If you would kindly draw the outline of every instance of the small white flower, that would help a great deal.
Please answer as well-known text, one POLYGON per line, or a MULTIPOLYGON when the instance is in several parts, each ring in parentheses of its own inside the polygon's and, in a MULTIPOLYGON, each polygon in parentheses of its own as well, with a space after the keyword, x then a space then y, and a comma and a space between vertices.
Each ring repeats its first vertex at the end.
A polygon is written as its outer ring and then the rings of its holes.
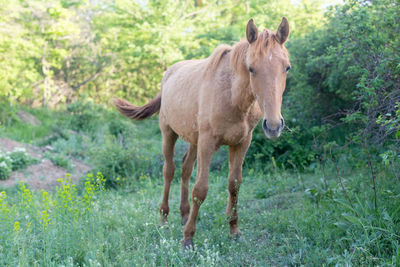
POLYGON ((26 149, 23 147, 15 147, 13 151, 14 152, 26 152, 26 149))

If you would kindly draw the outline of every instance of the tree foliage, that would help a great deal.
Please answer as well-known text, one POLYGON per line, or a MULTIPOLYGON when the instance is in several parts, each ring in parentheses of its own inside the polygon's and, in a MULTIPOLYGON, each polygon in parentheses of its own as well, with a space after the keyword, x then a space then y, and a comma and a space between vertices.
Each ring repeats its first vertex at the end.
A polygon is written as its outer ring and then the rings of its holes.
POLYGON ((322 15, 321 0, 305 0, 295 4, 290 0, 276 1, 239 1, 235 0, 215 1, 134 1, 120 0, 114 1, 58 0, 40 1, 36 0, 8 1, 1 0, 0 19, 2 26, 0 32, 0 96, 6 96, 9 100, 36 105, 47 105, 54 106, 59 103, 72 101, 81 95, 87 95, 94 100, 107 103, 114 96, 124 97, 138 104, 144 103, 159 91, 162 74, 171 64, 184 59, 207 57, 218 44, 223 43, 231 44, 244 36, 246 22, 250 17, 254 17, 258 25, 274 29, 279 23, 282 16, 287 16, 291 22, 292 36, 301 36, 313 30, 320 22, 322 15))
MULTIPOLYGON (((263 132, 256 128, 254 142, 257 146, 251 148, 252 155, 262 152, 262 160, 274 156, 278 164, 290 167, 293 163, 297 166, 307 166, 327 151, 324 143, 333 142, 340 146, 357 145, 366 148, 372 146, 376 148, 386 150, 388 145, 394 145, 392 149, 398 152, 389 155, 398 155, 399 128, 398 105, 400 98, 400 40, 398 36, 400 29, 400 8, 398 2, 389 0, 363 1, 351 1, 341 6, 332 7, 326 14, 327 23, 318 29, 303 36, 292 38, 289 47, 293 69, 288 77, 287 93, 284 99, 284 114, 289 127, 294 131, 285 134, 281 140, 264 151, 257 148, 265 146, 263 132)), ((360 154, 356 156, 361 159, 360 154)))
POLYGON ((102 0, 98 1, 78 0, 51 0, 47 1, 29 0, 0 0, 0 97, 26 104, 55 106, 60 103, 67 103, 83 96, 100 103, 108 103, 112 97, 123 97, 136 104, 143 104, 159 92, 162 75, 170 65, 180 60, 206 57, 221 43, 231 44, 244 37, 246 23, 251 16, 259 26, 275 30, 283 15, 289 18, 291 31, 288 47, 293 68, 288 77, 288 84, 283 107, 283 113, 290 129, 280 141, 267 146, 262 130, 257 128, 249 157, 262 160, 276 158, 278 166, 308 166, 318 155, 315 145, 321 136, 342 144, 348 141, 371 144, 397 143, 399 139, 398 128, 399 114, 395 104, 400 102, 399 77, 400 68, 399 49, 399 3, 392 0, 348 0, 344 4, 336 6, 322 0, 281 0, 263 1, 255 0, 241 1, 235 0, 213 1, 154 1, 102 0))
POLYGON ((330 19, 326 26, 304 38, 299 39, 292 43, 291 49, 296 69, 290 80, 290 97, 289 101, 290 111, 306 125, 321 125, 329 120, 336 121, 343 118, 345 122, 358 124, 365 129, 365 134, 379 135, 379 125, 375 122, 379 115, 394 113, 396 103, 400 98, 400 82, 399 78, 400 62, 400 41, 397 35, 400 29, 400 8, 398 2, 383 0, 376 1, 350 1, 344 6, 335 8, 328 14, 330 19), (300 102, 294 100, 304 99, 300 102))

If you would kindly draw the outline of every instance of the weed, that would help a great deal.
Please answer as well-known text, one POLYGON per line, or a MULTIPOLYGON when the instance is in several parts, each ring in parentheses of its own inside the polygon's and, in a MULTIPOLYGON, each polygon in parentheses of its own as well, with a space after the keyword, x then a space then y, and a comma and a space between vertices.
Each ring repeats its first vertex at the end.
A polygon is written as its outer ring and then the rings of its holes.
POLYGON ((38 160, 33 158, 28 155, 25 148, 15 148, 13 152, 9 154, 9 156, 11 160, 12 165, 12 169, 13 171, 25 168, 29 165, 33 164, 38 162, 38 160))
POLYGON ((70 160, 66 157, 62 155, 48 152, 46 152, 44 156, 46 158, 50 160, 53 164, 57 166, 65 169, 69 171, 71 171, 73 170, 73 166, 70 160))
POLYGON ((0 180, 4 180, 8 179, 12 171, 14 171, 22 169, 27 167, 27 166, 38 162, 38 160, 33 158, 28 155, 25 148, 15 148, 13 152, 9 153, 10 152, 4 153, 0 151, 0 180))

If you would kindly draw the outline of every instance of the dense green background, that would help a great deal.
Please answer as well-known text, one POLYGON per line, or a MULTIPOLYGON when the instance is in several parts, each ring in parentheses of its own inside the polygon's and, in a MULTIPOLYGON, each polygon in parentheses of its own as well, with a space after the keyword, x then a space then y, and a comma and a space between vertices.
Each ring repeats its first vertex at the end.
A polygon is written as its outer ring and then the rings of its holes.
MULTIPOLYGON (((26 188, 8 188, 6 201, 0 194, 0 214, 7 223, 0 224, 0 265, 105 265, 131 266, 136 265, 174 266, 178 265, 299 266, 400 266, 400 144, 400 2, 391 0, 330 2, 321 0, 241 1, 130 1, 126 0, 46 1, 0 0, 0 136, 41 146, 49 145, 54 148, 52 159, 68 169, 72 158, 84 161, 104 175, 108 191, 99 193, 91 213, 72 224, 66 224, 72 215, 52 202, 44 202, 38 192, 33 192, 33 204, 26 210, 26 188), (257 26, 275 30, 283 15, 289 19, 291 33, 287 45, 293 68, 289 73, 282 111, 288 126, 278 142, 268 141, 258 125, 245 161, 244 180, 239 208, 245 230, 244 239, 237 244, 220 234, 227 228, 222 213, 226 202, 227 148, 222 148, 215 156, 211 168, 210 193, 200 215, 199 230, 196 234, 198 252, 186 253, 180 250, 181 229, 178 225, 178 197, 172 199, 172 209, 176 213, 168 229, 155 227, 162 182, 161 176, 162 160, 160 145, 161 139, 156 117, 145 122, 133 123, 123 118, 110 107, 110 99, 116 96, 125 98, 136 104, 143 104, 159 92, 162 74, 172 63, 185 59, 207 57, 219 43, 233 44, 245 36, 245 26, 249 18, 254 18, 257 26), (31 113, 43 123, 39 126, 28 126, 16 115, 19 109, 31 113), (48 211, 53 222, 45 229, 41 218, 43 210, 48 211), (20 223, 21 230, 16 230, 15 222, 20 223), (104 235, 93 234, 104 231, 104 235)), ((70 204, 79 209, 87 188, 80 184, 70 204)), ((186 145, 179 141, 176 148, 178 172, 186 145)), ((178 196, 179 183, 173 183, 174 196, 178 196)), ((60 197, 59 192, 53 192, 53 199, 60 197)))
MULTIPOLYGON (((232 44, 244 37, 246 21, 253 16, 258 26, 275 29, 284 15, 289 18, 291 33, 287 46, 290 52, 293 69, 288 78, 287 91, 284 98, 283 113, 291 130, 277 143, 265 149, 263 135, 260 130, 256 131, 251 157, 257 154, 264 159, 274 156, 279 165, 306 167, 323 153, 325 144, 334 142, 340 145, 356 144, 365 146, 397 143, 399 135, 399 107, 395 105, 400 101, 399 84, 400 61, 399 20, 400 14, 398 2, 389 0, 367 1, 347 1, 338 5, 320 0, 246 1, 78 1, 2 1, 0 7, 0 24, 5 25, 0 32, 0 96, 12 107, 15 102, 29 105, 62 108, 64 103, 70 103, 82 97, 97 103, 109 104, 111 98, 117 96, 125 98, 136 104, 143 104, 159 92, 162 73, 174 62, 185 59, 207 57, 217 45, 223 43, 232 44)), ((387 150, 391 158, 398 150, 394 146, 387 150)))

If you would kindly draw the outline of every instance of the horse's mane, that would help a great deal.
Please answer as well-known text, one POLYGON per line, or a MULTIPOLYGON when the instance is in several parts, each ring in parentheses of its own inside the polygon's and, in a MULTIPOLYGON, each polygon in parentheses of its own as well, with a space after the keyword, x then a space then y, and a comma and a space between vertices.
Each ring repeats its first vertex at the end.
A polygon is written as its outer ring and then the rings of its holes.
MULTIPOLYGON (((252 55, 247 55, 249 44, 247 40, 243 40, 237 43, 232 47, 228 45, 221 45, 216 48, 213 52, 207 59, 207 64, 205 70, 205 75, 211 74, 215 73, 224 55, 231 52, 230 63, 231 68, 239 75, 245 75, 248 73, 246 61, 248 56, 255 57, 261 54, 265 54, 273 44, 277 42, 275 38, 275 33, 266 29, 260 33, 257 39, 254 44, 255 48, 253 51, 252 55)), ((283 47, 284 52, 288 53, 285 47, 283 47)))
POLYGON ((204 76, 215 73, 215 72, 218 67, 220 62, 224 55, 225 55, 232 50, 232 47, 228 45, 221 45, 217 47, 213 52, 207 59, 207 63, 206 67, 204 71, 204 76))

